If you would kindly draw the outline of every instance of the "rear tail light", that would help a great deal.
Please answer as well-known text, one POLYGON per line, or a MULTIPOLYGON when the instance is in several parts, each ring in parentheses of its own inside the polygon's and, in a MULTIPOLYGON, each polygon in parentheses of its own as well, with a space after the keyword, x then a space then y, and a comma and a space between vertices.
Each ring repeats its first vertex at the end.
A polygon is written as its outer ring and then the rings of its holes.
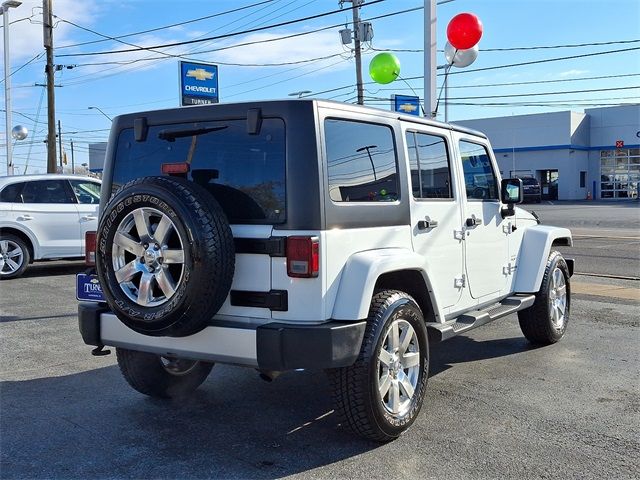
POLYGON ((318 237, 295 237, 288 237, 286 250, 287 254, 287 272, 289 277, 298 278, 308 278, 317 277, 319 272, 319 241, 318 237))
POLYGON ((96 254, 96 244, 97 232, 93 231, 88 231, 85 235, 85 261, 86 265, 91 266, 95 266, 96 254))

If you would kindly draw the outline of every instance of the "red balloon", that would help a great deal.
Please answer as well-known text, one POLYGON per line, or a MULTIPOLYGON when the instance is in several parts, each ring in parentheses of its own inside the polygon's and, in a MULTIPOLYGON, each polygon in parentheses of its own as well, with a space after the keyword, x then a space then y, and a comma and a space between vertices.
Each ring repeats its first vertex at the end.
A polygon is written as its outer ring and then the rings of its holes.
POLYGON ((471 13, 462 13, 455 16, 449 23, 447 27, 447 37, 449 41, 456 49, 463 50, 469 49, 475 46, 479 41, 482 35, 483 31, 482 23, 478 17, 471 13))

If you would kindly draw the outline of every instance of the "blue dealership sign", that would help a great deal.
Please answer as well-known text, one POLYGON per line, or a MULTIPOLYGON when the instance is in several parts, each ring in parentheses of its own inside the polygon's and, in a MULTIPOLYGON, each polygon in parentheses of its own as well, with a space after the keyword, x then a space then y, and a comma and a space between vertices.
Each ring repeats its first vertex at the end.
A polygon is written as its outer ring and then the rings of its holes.
POLYGON ((217 65, 188 62, 180 61, 180 75, 181 105, 197 105, 219 103, 218 80, 218 69, 217 65))
POLYGON ((420 102, 419 97, 415 96, 399 95, 392 95, 392 107, 394 111, 402 113, 420 116, 420 102))

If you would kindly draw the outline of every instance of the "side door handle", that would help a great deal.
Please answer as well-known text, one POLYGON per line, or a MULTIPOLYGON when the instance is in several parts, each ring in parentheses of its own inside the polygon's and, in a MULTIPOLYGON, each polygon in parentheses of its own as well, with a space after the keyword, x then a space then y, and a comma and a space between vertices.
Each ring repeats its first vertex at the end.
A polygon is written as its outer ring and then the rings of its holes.
POLYGON ((97 220, 98 217, 89 215, 87 216, 82 216, 81 219, 83 221, 88 221, 97 220))
POLYGON ((438 226, 438 221, 430 219, 429 217, 425 217, 425 220, 419 220, 417 226, 419 230, 426 230, 430 229, 435 228, 438 226))
POLYGON ((470 216, 472 217, 466 219, 466 226, 469 227, 474 227, 482 224, 482 219, 480 218, 478 218, 474 215, 470 216))
POLYGON ((24 214, 17 217, 17 220, 20 221, 24 221, 33 220, 33 218, 32 216, 28 214, 24 214))

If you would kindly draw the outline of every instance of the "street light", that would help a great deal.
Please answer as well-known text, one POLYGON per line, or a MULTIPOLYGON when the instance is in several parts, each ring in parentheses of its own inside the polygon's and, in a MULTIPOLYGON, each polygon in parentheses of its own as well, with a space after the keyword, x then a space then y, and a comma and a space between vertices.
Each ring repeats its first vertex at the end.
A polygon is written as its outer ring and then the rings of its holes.
POLYGON ((7 158, 7 175, 13 174, 12 153, 12 143, 10 139, 12 124, 11 113, 10 76, 9 35, 9 9, 18 7, 23 2, 12 0, 8 0, 2 3, 0 12, 3 16, 4 34, 4 72, 5 94, 6 127, 5 134, 7 158))
POLYGON ((88 108, 89 110, 93 110, 93 109, 97 110, 103 115, 110 121, 112 121, 112 118, 110 117, 103 111, 98 107, 96 106, 89 106, 88 108))
POLYGON ((377 181, 377 177, 375 167, 370 150, 373 149, 378 148, 377 145, 369 145, 357 149, 356 152, 361 153, 359 152, 366 151, 372 167, 374 177, 374 181, 377 181))
POLYGON ((290 96, 292 96, 300 98, 304 95, 306 95, 312 93, 312 91, 306 90, 302 90, 300 91, 294 92, 287 94, 290 96))

